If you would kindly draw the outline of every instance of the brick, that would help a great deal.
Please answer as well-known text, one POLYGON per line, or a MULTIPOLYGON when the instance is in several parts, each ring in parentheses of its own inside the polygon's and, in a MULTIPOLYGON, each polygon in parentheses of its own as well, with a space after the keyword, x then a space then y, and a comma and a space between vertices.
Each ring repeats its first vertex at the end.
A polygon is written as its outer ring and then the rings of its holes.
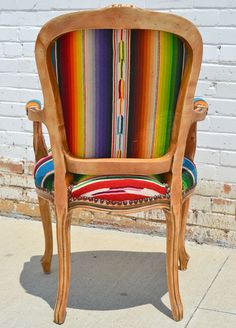
POLYGON ((234 167, 227 167, 227 168, 223 166, 219 166, 217 167, 216 168, 216 172, 217 180, 220 181, 227 183, 234 183, 236 180, 236 168, 234 167))
POLYGON ((19 36, 19 40, 24 42, 25 41, 31 41, 29 42, 35 41, 39 32, 40 28, 38 27, 22 27, 18 29, 19 36))
POLYGON ((233 150, 235 149, 236 139, 236 135, 232 134, 228 134, 222 133, 219 134, 215 133, 203 132, 199 132, 198 135, 198 146, 204 148, 218 149, 227 150, 233 150))
MULTIPOLYGON (((37 71, 35 61, 33 58, 0 58, 0 72, 13 73, 11 72, 30 73, 36 73, 37 71)), ((8 101, 11 99, 7 99, 8 101)))
POLYGON ((188 220, 188 224, 192 224, 196 225, 200 227, 208 228, 213 229, 211 228, 218 229, 224 229, 235 230, 236 232, 236 221, 234 215, 228 215, 216 213, 204 213, 200 211, 192 213, 190 213, 188 220))
POLYGON ((220 162, 220 152, 217 150, 202 149, 198 148, 196 152, 196 155, 195 159, 196 163, 202 163, 213 164, 218 165, 220 162))
POLYGON ((26 202, 33 203, 37 203, 38 201, 37 192, 36 194, 35 188, 30 189, 28 188, 24 190, 24 201, 26 202))
MULTIPOLYGON (((59 0, 61 1, 55 0, 51 0, 50 2, 46 0, 36 1, 34 8, 36 10, 49 10, 60 9, 64 10, 69 9, 76 9, 76 10, 80 9, 84 9, 97 8, 101 6, 101 1, 99 0, 90 0, 83 2, 79 2, 79 4, 77 0, 70 0, 69 2, 65 0, 59 0)), ((109 2, 109 6, 111 3, 112 2, 109 2)), ((133 2, 136 3, 136 1, 133 2)))
POLYGON ((23 189, 19 187, 2 186, 0 189, 0 199, 5 199, 17 201, 22 201, 24 198, 23 193, 23 189))
POLYGON ((31 146, 32 142, 32 137, 29 137, 29 134, 20 132, 6 131, 0 131, 0 141, 2 144, 6 144, 8 143, 14 145, 27 146, 31 146))
POLYGON ((230 151, 221 151, 220 156, 220 163, 225 166, 229 166, 236 167, 236 151, 228 152, 230 151))
POLYGON ((224 26, 236 26, 236 19, 235 21, 236 14, 236 10, 230 9, 221 9, 219 12, 219 25, 224 26))
POLYGON ((0 130, 3 131, 11 131, 20 132, 22 129, 22 119, 16 118, 17 119, 13 118, 2 117, 0 121, 0 130))
MULTIPOLYGON (((204 80, 208 80, 216 82, 220 81, 225 82, 236 82, 236 66, 231 64, 227 62, 227 65, 217 64, 203 63, 200 75, 200 78, 204 80)), ((205 55, 203 60, 207 61, 209 60, 205 60, 205 55)), ((211 58, 211 55, 209 55, 209 58, 211 58)), ((204 50, 205 52, 205 48, 204 46, 204 50)), ((219 57, 220 59, 220 55, 219 53, 219 57)), ((212 48, 211 46, 208 47, 212 48)))
POLYGON ((35 217, 38 218, 40 217, 40 213, 38 204, 32 204, 25 202, 18 202, 20 203, 16 203, 15 210, 18 213, 25 216, 29 216, 35 218, 35 217))
POLYGON ((209 197, 199 196, 201 195, 194 195, 191 199, 190 207, 194 209, 195 210, 200 210, 206 212, 210 212, 211 210, 211 201, 209 197))
POLYGON ((224 197, 228 199, 236 199, 236 184, 230 183, 232 184, 228 184, 223 182, 212 181, 202 180, 198 183, 196 190, 196 194, 202 195, 203 196, 216 197, 220 198, 224 197))
POLYGON ((27 103, 29 99, 41 99, 42 97, 42 95, 41 90, 31 89, 21 89, 5 87, 0 87, 0 96, 2 100, 7 101, 10 99, 13 101, 17 102, 24 102, 25 104, 27 103))
POLYGON ((28 9, 28 10, 32 9, 35 5, 37 1, 35 0, 31 1, 25 0, 21 0, 20 2, 17 0, 10 0, 12 1, 1 2, 0 7, 3 10, 16 10, 18 9, 23 10, 28 9))
POLYGON ((0 199, 0 213, 12 213, 14 210, 15 205, 15 201, 8 200, 4 199, 0 199))
POLYGON ((30 162, 29 160, 25 165, 25 174, 31 175, 33 174, 34 166, 34 161, 30 162))
POLYGON ((61 12, 55 11, 40 11, 42 12, 34 11, 6 11, 1 13, 1 24, 5 26, 21 26, 19 27, 25 26, 40 27, 52 18, 70 11, 59 11, 61 12))
POLYGON ((219 57, 220 53, 219 52, 219 48, 215 45, 203 45, 203 62, 206 63, 218 63, 219 61, 219 57))
POLYGON ((0 87, 12 87, 23 88, 28 89, 26 88, 36 89, 40 89, 40 85, 38 76, 36 74, 24 73, 3 73, 1 74, 2 78, 0 81, 0 87))
POLYGON ((34 155, 32 147, 28 146, 20 145, 22 146, 11 145, 5 144, 0 146, 0 157, 7 159, 14 159, 25 160, 29 160, 33 161, 34 159, 34 155))
MULTIPOLYGON (((221 198, 212 198, 211 200, 212 208, 212 212, 227 214, 229 214, 235 217, 236 217, 236 203, 234 200, 230 200, 221 198)), ((235 226, 235 232, 236 230, 236 225, 235 226)), ((236 224, 236 220, 235 219, 235 224, 236 224)), ((232 228, 233 230, 233 225, 232 228)))
POLYGON ((17 30, 13 27, 4 27, 0 26, 0 41, 7 41, 5 42, 13 41, 15 41, 13 42, 18 41, 18 34, 17 30))
POLYGON ((218 97, 236 99, 236 83, 230 82, 217 82, 216 87, 216 93, 218 97))
POLYGON ((226 64, 232 63, 236 63, 235 52, 236 54, 236 46, 234 45, 229 46, 227 45, 222 45, 219 52, 219 61, 222 63, 228 63, 226 64))
POLYGON ((1 41, 0 46, 0 57, 4 57, 3 43, 1 41))
MULTIPOLYGON (((131 2, 133 3, 132 4, 137 6, 138 7, 142 7, 144 8, 146 4, 145 2, 147 1, 143 0, 135 0, 131 2)), ((99 4, 100 7, 111 6, 112 4, 110 0, 101 0, 99 4)), ((124 4, 130 4, 130 1, 128 0, 122 0, 117 3, 124 4)), ((89 1, 89 3, 91 2, 93 1, 89 1)), ((112 2, 115 3, 117 2, 112 2)))
POLYGON ((235 1, 233 0, 206 0, 208 1, 202 0, 194 0, 194 2, 193 4, 195 8, 230 8, 235 8, 236 6, 235 1))
POLYGON ((33 125, 32 121, 29 121, 28 118, 25 118, 21 120, 22 126, 21 124, 21 129, 25 132, 31 132, 32 134, 33 130, 33 125))
POLYGON ((191 9, 174 9, 174 13, 177 15, 182 16, 191 21, 196 25, 199 26, 213 26, 218 25, 219 20, 219 16, 220 10, 212 9, 208 9, 206 10, 202 9, 198 10, 194 9, 194 11, 191 7, 191 9))
POLYGON ((35 60, 34 58, 19 58, 17 61, 17 72, 24 73, 37 73, 37 70, 35 60))
POLYGON ((17 162, 13 162, 13 160, 9 161, 8 161, 4 159, 0 159, 0 172, 9 172, 13 173, 22 174, 24 173, 24 165, 23 161, 17 162))
POLYGON ((34 182, 33 175, 29 175, 31 176, 25 174, 23 175, 9 174, 5 174, 4 179, 4 184, 7 186, 12 186, 26 188, 34 188, 35 186, 34 182))
POLYGON ((199 27, 199 29, 202 35, 203 41, 204 43, 211 44, 234 44, 234 39, 236 35, 236 29, 228 27, 199 27))
POLYGON ((16 72, 18 69, 18 63, 16 59, 2 58, 0 58, 0 72, 16 72))
POLYGON ((22 43, 22 55, 25 57, 33 57, 34 59, 34 55, 35 43, 31 42, 33 43, 27 42, 29 43, 22 43))
POLYGON ((212 131, 211 121, 211 117, 209 115, 204 119, 206 120, 198 122, 198 127, 197 125, 198 131, 212 131))
POLYGON ((20 57, 22 54, 22 47, 20 43, 4 43, 3 46, 3 52, 4 56, 11 58, 12 57, 20 57))
POLYGON ((203 95, 208 97, 209 96, 215 96, 217 95, 217 91, 216 86, 217 86, 216 82, 206 81, 198 81, 196 93, 198 95, 203 95))
POLYGON ((209 106, 209 114, 214 115, 233 116, 235 116, 236 118, 236 110, 235 112, 236 104, 236 100, 228 99, 217 99, 207 98, 207 99, 209 106))
POLYGON ((220 229, 200 227, 198 226, 187 226, 187 229, 186 234, 188 239, 195 241, 200 244, 204 243, 217 244, 221 246, 228 247, 235 247, 236 241, 236 232, 234 231, 230 231, 226 229, 220 230, 220 229))
POLYGON ((216 176, 217 170, 217 166, 203 163, 197 163, 197 167, 199 180, 216 180, 217 182, 217 174, 216 176))
POLYGON ((235 133, 236 135, 236 116, 235 118, 231 117, 218 116, 216 117, 212 117, 210 118, 211 124, 210 122, 211 128, 211 130, 215 132, 222 132, 235 133))
POLYGON ((193 4, 193 0, 181 0, 181 2, 172 0, 158 0, 160 1, 152 0, 146 0, 146 8, 153 9, 163 9, 186 8, 192 8, 193 4))

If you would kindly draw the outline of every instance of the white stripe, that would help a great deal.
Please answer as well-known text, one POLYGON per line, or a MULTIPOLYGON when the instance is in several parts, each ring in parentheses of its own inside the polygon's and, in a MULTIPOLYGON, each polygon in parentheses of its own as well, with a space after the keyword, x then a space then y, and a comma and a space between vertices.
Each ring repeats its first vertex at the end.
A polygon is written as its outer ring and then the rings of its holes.
MULTIPOLYGON (((123 188, 112 189, 112 190, 108 188, 100 188, 102 189, 93 190, 93 191, 82 194, 81 197, 92 197, 96 196, 97 193, 101 193, 104 195, 106 194, 111 195, 115 194, 113 195, 123 194, 121 195, 128 194, 139 195, 147 197, 153 197, 157 195, 161 195, 159 193, 150 189, 145 188, 139 190, 131 188, 127 188, 121 189, 123 188), (121 191, 122 189, 122 193, 121 191)), ((98 196, 100 196, 99 194, 98 196)))

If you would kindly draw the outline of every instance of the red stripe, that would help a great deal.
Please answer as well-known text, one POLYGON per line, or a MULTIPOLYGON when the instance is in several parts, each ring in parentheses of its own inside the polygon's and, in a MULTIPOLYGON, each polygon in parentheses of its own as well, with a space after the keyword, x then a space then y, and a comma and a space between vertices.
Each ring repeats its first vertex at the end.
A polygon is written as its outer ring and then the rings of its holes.
POLYGON ((121 194, 122 193, 118 194, 109 194, 99 195, 93 198, 108 200, 120 201, 131 200, 138 200, 147 198, 147 196, 137 195, 129 193, 125 193, 121 194))
POLYGON ((166 187, 158 185, 153 182, 150 182, 146 180, 135 180, 127 178, 120 180, 113 179, 115 180, 105 181, 98 181, 82 187, 76 190, 72 191, 72 197, 78 197, 83 194, 90 192, 95 191, 102 188, 110 188, 111 190, 114 188, 122 188, 124 189, 129 187, 134 188, 141 190, 144 188, 155 191, 160 194, 166 194, 166 187))

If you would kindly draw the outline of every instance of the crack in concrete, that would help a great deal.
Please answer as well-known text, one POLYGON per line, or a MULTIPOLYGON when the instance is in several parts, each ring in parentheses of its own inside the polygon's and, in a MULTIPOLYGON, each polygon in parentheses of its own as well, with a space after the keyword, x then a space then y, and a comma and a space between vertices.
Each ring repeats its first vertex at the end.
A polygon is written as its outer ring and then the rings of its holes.
POLYGON ((219 274, 222 270, 227 261, 228 261, 229 257, 228 255, 225 260, 219 269, 209 286, 204 294, 201 299, 194 311, 190 317, 186 325, 185 324, 185 328, 187 328, 188 327, 190 322, 194 316, 197 310, 200 309, 200 306, 203 301, 211 288, 217 278, 219 274))
POLYGON ((234 315, 236 316, 236 313, 225 311, 215 309, 211 309, 207 308, 199 307, 200 310, 213 311, 214 312, 227 314, 234 315))

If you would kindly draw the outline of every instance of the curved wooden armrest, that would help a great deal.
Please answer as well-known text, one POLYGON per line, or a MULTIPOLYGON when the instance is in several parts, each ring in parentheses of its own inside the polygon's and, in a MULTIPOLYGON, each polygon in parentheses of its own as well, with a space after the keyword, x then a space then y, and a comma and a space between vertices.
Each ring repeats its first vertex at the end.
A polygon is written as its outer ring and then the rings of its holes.
POLYGON ((207 114, 208 110, 208 103, 202 98, 194 98, 193 115, 193 122, 201 121, 204 120, 207 114))
POLYGON ((44 111, 45 110, 41 109, 41 102, 38 100, 33 99, 28 102, 27 101, 26 108, 26 112, 29 120, 36 122, 43 122, 43 119, 44 111))

